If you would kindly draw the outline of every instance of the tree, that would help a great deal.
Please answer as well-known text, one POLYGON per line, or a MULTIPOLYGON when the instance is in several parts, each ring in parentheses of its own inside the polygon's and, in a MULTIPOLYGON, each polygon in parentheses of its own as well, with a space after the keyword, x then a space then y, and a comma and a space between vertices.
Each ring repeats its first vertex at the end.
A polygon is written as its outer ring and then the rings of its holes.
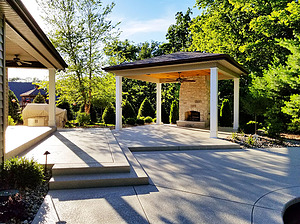
POLYGON ((130 118, 136 118, 136 114, 132 106, 128 100, 125 100, 123 103, 122 110, 122 114, 125 119, 130 118))
POLYGON ((84 111, 89 115, 93 99, 95 86, 97 86, 96 77, 102 77, 101 65, 102 57, 102 46, 108 41, 114 38, 117 34, 114 30, 116 26, 106 18, 111 12, 115 4, 113 3, 104 7, 101 0, 59 0, 55 1, 49 0, 44 1, 37 0, 44 12, 44 20, 49 24, 52 29, 49 34, 51 40, 54 45, 63 56, 69 66, 65 73, 61 72, 59 76, 67 77, 76 87, 71 89, 75 93, 73 96, 84 105, 84 111))
POLYGON ((15 122, 20 122, 22 120, 21 115, 21 111, 18 99, 15 95, 13 91, 11 90, 9 90, 8 99, 8 115, 12 117, 15 122))
POLYGON ((286 63, 281 65, 271 67, 265 71, 262 77, 257 77, 253 80, 253 84, 252 88, 262 96, 266 97, 270 102, 265 113, 266 124, 269 132, 272 134, 278 134, 283 131, 292 130, 298 131, 295 128, 295 124, 299 124, 297 120, 299 117, 297 110, 298 98, 300 86, 300 80, 299 76, 300 72, 300 46, 299 48, 300 38, 297 40, 289 40, 281 41, 279 44, 287 49, 291 52, 286 63))
POLYGON ((225 53, 230 55, 249 70, 257 75, 262 75, 262 71, 267 68, 272 63, 278 65, 285 62, 289 52, 283 47, 277 44, 276 38, 294 39, 299 31, 299 19, 297 15, 299 11, 299 3, 291 0, 269 1, 254 0, 250 2, 243 0, 219 0, 215 1, 207 0, 197 0, 197 5, 203 12, 200 16, 196 17, 191 23, 192 43, 190 50, 204 51, 214 53, 225 53))
POLYGON ((192 13, 190 8, 189 7, 187 11, 184 15, 183 12, 177 12, 175 16, 176 22, 176 23, 169 26, 168 30, 166 35, 167 43, 163 43, 160 47, 161 47, 164 53, 172 53, 180 51, 185 51, 190 47, 192 39, 190 29, 189 29, 191 21, 191 15, 192 13))
POLYGON ((169 117, 171 125, 172 124, 176 124, 176 121, 179 120, 179 107, 177 99, 176 101, 175 99, 172 103, 170 113, 170 117, 169 117))
POLYGON ((36 95, 36 96, 33 101, 33 103, 42 104, 46 103, 45 98, 40 92, 36 95))
POLYGON ((145 98, 140 107, 138 113, 138 118, 143 117, 151 116, 149 117, 153 118, 155 117, 155 111, 152 106, 152 105, 148 99, 149 98, 145 98))
POLYGON ((220 109, 220 118, 219 123, 220 121, 220 126, 225 127, 231 127, 232 125, 232 112, 230 103, 228 99, 224 99, 222 102, 222 105, 220 109))
POLYGON ((102 119, 105 124, 115 124, 115 108, 111 102, 106 108, 102 116, 102 119))

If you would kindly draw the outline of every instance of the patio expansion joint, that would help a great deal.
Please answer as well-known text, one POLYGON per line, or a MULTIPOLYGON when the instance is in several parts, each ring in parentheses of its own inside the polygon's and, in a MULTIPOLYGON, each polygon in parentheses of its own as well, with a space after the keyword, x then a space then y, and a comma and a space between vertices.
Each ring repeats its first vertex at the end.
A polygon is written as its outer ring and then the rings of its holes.
POLYGON ((150 222, 146 212, 142 203, 137 192, 135 188, 135 186, 132 186, 138 201, 142 209, 148 223, 150 224, 150 222))

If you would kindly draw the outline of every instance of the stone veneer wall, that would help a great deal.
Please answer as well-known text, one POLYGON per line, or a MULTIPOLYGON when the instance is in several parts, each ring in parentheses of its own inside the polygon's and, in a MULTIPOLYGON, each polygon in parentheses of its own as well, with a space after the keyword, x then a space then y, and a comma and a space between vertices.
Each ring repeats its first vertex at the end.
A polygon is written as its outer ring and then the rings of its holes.
POLYGON ((210 117, 209 118, 210 104, 210 83, 209 76, 200 76, 196 77, 192 78, 197 81, 195 82, 185 82, 181 83, 179 99, 179 120, 185 121, 185 112, 190 111, 196 111, 200 112, 200 120, 201 122, 205 122, 206 126, 208 126, 210 117))

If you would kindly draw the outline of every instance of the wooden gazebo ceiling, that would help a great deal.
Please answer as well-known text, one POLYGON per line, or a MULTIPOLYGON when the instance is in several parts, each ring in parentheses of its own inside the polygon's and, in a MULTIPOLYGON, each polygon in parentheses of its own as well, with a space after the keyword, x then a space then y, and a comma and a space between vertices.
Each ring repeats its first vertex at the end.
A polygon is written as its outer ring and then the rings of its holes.
MULTIPOLYGON (((179 76, 182 78, 188 78, 193 79, 193 77, 210 75, 210 71, 209 69, 205 69, 203 70, 197 70, 178 72, 168 72, 164 73, 148 74, 146 75, 150 78, 154 78, 160 80, 161 83, 168 82, 170 82, 170 80, 174 79, 174 82, 176 82, 176 79, 180 77, 179 76)), ((219 72, 219 80, 232 79, 232 77, 226 75, 221 72, 219 72)), ((134 79, 138 77, 135 76, 123 76, 125 77, 134 79)))
POLYGON ((152 82, 159 83, 172 82, 173 79, 175 83, 177 78, 183 78, 199 76, 206 76, 210 75, 210 69, 216 67, 218 68, 218 80, 227 79, 239 78, 240 76, 248 73, 243 67, 227 55, 225 54, 217 54, 197 52, 177 52, 172 54, 159 56, 147 59, 103 68, 106 72, 113 72, 116 76, 120 76, 128 78, 152 82))

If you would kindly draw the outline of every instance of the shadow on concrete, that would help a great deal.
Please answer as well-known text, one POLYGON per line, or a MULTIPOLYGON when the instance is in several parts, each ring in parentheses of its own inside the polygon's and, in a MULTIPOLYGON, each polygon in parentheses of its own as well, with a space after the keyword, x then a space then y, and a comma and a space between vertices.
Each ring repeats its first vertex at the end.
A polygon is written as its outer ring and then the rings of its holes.
POLYGON ((91 164, 93 164, 93 166, 97 165, 102 166, 97 160, 92 157, 87 153, 75 144, 72 141, 65 137, 57 131, 57 132, 54 133, 54 137, 55 136, 64 144, 72 151, 83 161, 88 165, 91 164))

